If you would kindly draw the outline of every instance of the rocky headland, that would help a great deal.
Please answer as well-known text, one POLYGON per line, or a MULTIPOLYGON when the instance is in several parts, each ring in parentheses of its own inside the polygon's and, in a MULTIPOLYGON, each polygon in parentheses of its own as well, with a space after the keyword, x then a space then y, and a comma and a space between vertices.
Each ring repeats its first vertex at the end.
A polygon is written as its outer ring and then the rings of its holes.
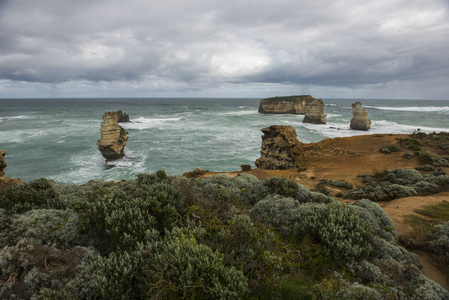
POLYGON ((305 114, 307 104, 315 99, 309 95, 298 95, 296 96, 288 96, 265 98, 260 101, 259 109, 259 113, 268 114, 305 114))
POLYGON ((367 109, 363 109, 360 102, 356 102, 352 104, 352 108, 353 118, 351 119, 350 128, 354 130, 362 130, 366 131, 370 129, 371 122, 369 118, 368 117, 368 113, 367 109))
POLYGON ((305 116, 302 123, 322 124, 326 124, 326 116, 324 112, 324 104, 322 100, 320 99, 313 99, 313 100, 307 103, 305 110, 305 116))
POLYGON ((103 121, 101 125, 101 139, 96 143, 100 151, 107 161, 111 161, 119 159, 124 157, 124 149, 128 140, 127 131, 118 125, 119 115, 117 112, 106 112, 103 116, 103 121))
POLYGON ((7 165, 4 159, 4 158, 7 153, 6 151, 2 150, 0 150, 0 177, 2 177, 5 173, 4 174, 4 169, 5 169, 7 165))
POLYGON ((257 159, 255 163, 256 166, 261 169, 274 170, 284 170, 293 168, 295 163, 295 158, 298 153, 296 153, 299 149, 300 143, 297 138, 297 133, 293 127, 284 125, 272 125, 272 126, 262 129, 263 135, 262 137, 261 158, 257 159))

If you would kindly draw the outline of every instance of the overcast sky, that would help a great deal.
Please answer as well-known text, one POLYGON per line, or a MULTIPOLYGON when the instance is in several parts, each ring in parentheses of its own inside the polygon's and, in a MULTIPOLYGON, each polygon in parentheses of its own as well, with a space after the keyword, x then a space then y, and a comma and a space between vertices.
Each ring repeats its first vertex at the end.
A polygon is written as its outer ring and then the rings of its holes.
POLYGON ((376 98, 449 99, 449 0, 443 0, 313 0, 157 0, 0 0, 0 98, 17 97, 263 97, 297 94, 308 94, 320 98, 376 98))

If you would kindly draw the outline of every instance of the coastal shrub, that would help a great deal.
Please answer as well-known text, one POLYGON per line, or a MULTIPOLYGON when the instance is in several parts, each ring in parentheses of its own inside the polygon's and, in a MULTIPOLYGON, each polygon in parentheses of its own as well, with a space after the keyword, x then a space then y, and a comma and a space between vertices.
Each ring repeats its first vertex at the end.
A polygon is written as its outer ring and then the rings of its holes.
POLYGON ((264 181, 264 185, 268 188, 270 194, 276 194, 281 195, 287 197, 295 198, 299 189, 300 189, 299 185, 294 181, 293 180, 289 180, 279 176, 276 177, 268 178, 264 181))
POLYGON ((163 208, 156 197, 151 196, 144 198, 133 198, 129 196, 122 191, 117 189, 104 189, 93 194, 91 201, 78 208, 81 215, 81 228, 83 233, 90 237, 90 241, 101 253, 113 251, 116 249, 132 249, 140 242, 145 240, 154 238, 158 233, 154 231, 158 224, 154 215, 163 216, 167 216, 169 222, 176 219, 176 210, 168 205, 163 208))
POLYGON ((143 174, 138 174, 137 180, 140 185, 150 185, 158 183, 162 183, 166 181, 168 178, 167 174, 163 170, 159 170, 155 173, 143 174))
POLYGON ((107 258, 99 257, 96 265, 98 272, 97 287, 102 297, 110 299, 137 299, 144 295, 152 299, 234 299, 241 298, 248 290, 247 280, 241 272, 232 267, 228 267, 223 264, 223 260, 220 254, 211 250, 208 246, 199 243, 195 237, 182 230, 175 229, 172 232, 167 232, 163 241, 156 241, 139 245, 138 251, 128 252, 114 252, 107 258))
POLYGON ((76 272, 76 266, 79 264, 86 252, 86 248, 76 247, 65 250, 60 250, 51 245, 43 245, 37 242, 26 239, 22 239, 12 246, 7 246, 0 250, 0 282, 4 283, 0 290, 0 299, 24 299, 35 298, 41 289, 47 288, 59 290, 71 279, 76 272))
POLYGON ((355 209, 348 205, 341 204, 336 202, 328 204, 324 207, 320 206, 314 206, 304 220, 301 228, 302 232, 322 244, 325 248, 325 252, 327 256, 332 258, 341 263, 347 263, 368 256, 371 250, 371 246, 368 242, 371 230, 367 222, 361 219, 355 209))
POLYGON ((324 209, 325 205, 316 203, 301 203, 296 199, 284 197, 283 196, 274 194, 269 196, 255 204, 253 208, 250 211, 251 216, 255 219, 269 226, 274 228, 284 234, 297 234, 302 230, 300 230, 302 222, 307 215, 311 213, 312 209, 318 207, 324 209))
POLYGON ((17 216, 13 221, 14 233, 18 236, 36 240, 43 244, 55 244, 60 248, 67 248, 76 245, 80 241, 79 226, 79 216, 72 210, 39 209, 35 209, 17 216))
POLYGON ((40 178, 29 182, 30 183, 16 184, 12 185, 3 190, 0 194, 0 208, 4 208, 11 214, 24 212, 36 208, 52 208, 57 209, 62 208, 62 204, 50 181, 44 178, 40 178))
POLYGON ((395 145, 387 145, 389 146, 382 147, 379 151, 382 153, 389 154, 393 152, 399 152, 401 150, 399 146, 395 145))
POLYGON ((353 185, 352 184, 347 182, 343 180, 334 181, 325 179, 323 179, 319 181, 321 182, 334 187, 348 189, 348 190, 353 189, 353 185))
POLYGON ((429 245, 431 250, 437 255, 438 259, 443 265, 445 268, 449 268, 449 222, 445 222, 435 226, 432 230, 431 235, 431 239, 429 245))
POLYGON ((283 270, 283 262, 280 256, 284 254, 284 248, 279 247, 279 241, 274 233, 261 224, 252 222, 249 216, 244 214, 235 216, 225 225, 221 229, 208 243, 210 247, 223 253, 224 264, 236 267, 234 268, 241 270, 247 279, 253 295, 259 298, 264 295, 259 292, 269 286, 273 288, 275 278, 281 274, 283 270))
POLYGON ((367 199, 362 199, 352 204, 357 210, 361 218, 370 224, 371 232, 374 236, 380 237, 388 241, 393 243, 397 241, 398 235, 393 223, 390 218, 380 206, 376 203, 367 199))
POLYGON ((383 297, 376 289, 366 286, 356 282, 354 282, 337 293, 336 295, 338 299, 356 299, 373 300, 382 299, 383 297))
POLYGON ((12 232, 11 227, 12 221, 12 217, 5 209, 1 208, 0 209, 0 249, 7 245, 9 245, 16 237, 12 232))

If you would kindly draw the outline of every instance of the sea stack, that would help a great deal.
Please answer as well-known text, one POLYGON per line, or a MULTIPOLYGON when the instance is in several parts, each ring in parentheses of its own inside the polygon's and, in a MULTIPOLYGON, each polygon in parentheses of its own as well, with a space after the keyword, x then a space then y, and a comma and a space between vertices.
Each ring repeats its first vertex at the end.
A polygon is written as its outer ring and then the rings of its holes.
POLYGON ((125 114, 127 113, 122 112, 122 110, 117 110, 118 120, 119 123, 124 122, 130 122, 129 115, 125 114))
POLYGON ((101 127, 101 139, 97 143, 100 151, 107 161, 111 161, 119 159, 124 156, 124 149, 128 140, 127 133, 125 129, 118 125, 118 112, 106 112, 103 116, 103 121, 101 127))
POLYGON ((298 95, 296 96, 288 96, 265 98, 260 101, 259 109, 258 113, 269 114, 305 114, 306 105, 315 99, 309 95, 298 95))
POLYGON ((295 157, 300 145, 301 144, 297 138, 297 133, 293 127, 285 125, 273 125, 267 128, 263 128, 262 131, 265 134, 262 136, 261 157, 255 161, 255 164, 259 169, 274 170, 278 169, 283 170, 294 168, 295 157))
POLYGON ((320 99, 314 99, 314 100, 308 103, 306 107, 305 114, 305 116, 303 120, 303 123, 321 124, 326 124, 326 116, 324 113, 324 104, 322 100, 320 99))
POLYGON ((4 169, 5 169, 7 165, 4 159, 4 158, 7 153, 6 151, 2 150, 0 150, 0 177, 2 177, 5 173, 4 174, 4 169))
POLYGON ((362 130, 366 131, 370 129, 371 122, 369 118, 368 117, 368 112, 366 109, 362 109, 361 106, 361 102, 357 102, 352 104, 352 106, 353 118, 351 119, 350 128, 354 130, 362 130))

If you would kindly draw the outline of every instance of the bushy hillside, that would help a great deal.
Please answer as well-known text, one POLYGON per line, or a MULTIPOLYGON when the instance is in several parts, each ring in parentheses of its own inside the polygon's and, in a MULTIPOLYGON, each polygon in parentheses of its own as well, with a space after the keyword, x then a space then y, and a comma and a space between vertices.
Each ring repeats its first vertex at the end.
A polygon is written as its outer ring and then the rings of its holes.
MULTIPOLYGON (((0 192, 0 298, 6 299, 285 299, 449 299, 449 293, 421 274, 417 257, 398 245, 396 231, 390 219, 376 203, 363 199, 353 204, 341 204, 330 197, 310 190, 292 181, 277 177, 261 181, 252 175, 242 174, 234 178, 219 175, 206 179, 191 179, 167 176, 163 170, 152 174, 140 174, 137 179, 119 183, 99 181, 91 181, 84 185, 62 186, 45 179, 38 179, 25 184, 10 186, 0 192)), ((446 245, 439 242, 438 247, 445 249, 446 245)))

